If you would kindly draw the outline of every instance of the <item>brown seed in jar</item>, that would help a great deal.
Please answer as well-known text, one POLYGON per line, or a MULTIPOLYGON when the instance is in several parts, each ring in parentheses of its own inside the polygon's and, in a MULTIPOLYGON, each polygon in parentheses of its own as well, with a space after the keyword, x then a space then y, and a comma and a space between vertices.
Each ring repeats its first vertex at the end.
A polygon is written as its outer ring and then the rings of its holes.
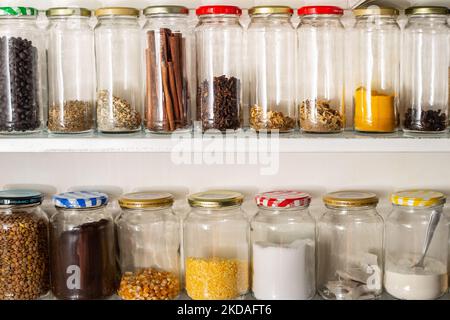
POLYGON ((49 289, 48 243, 48 225, 46 220, 37 218, 26 212, 16 212, 12 214, 0 214, 0 250, 0 299, 34 299, 46 293, 49 289))

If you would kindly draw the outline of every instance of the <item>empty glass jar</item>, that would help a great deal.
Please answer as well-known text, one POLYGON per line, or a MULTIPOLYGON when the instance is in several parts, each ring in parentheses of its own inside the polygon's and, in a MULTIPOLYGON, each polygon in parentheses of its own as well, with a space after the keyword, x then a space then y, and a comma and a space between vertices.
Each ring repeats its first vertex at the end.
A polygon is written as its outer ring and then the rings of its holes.
POLYGON ((114 224, 111 214, 106 208, 108 198, 106 194, 95 192, 71 192, 55 195, 53 199, 57 212, 50 218, 50 241, 51 285, 53 295, 58 299, 75 300, 102 299, 109 297, 115 293, 117 281, 114 224))
POLYGON ((239 298, 246 294, 249 288, 249 264, 250 260, 249 243, 249 224, 240 207, 243 201, 243 195, 237 192, 219 190, 198 193, 190 196, 188 200, 192 210, 184 222, 184 247, 186 291, 189 297, 195 300, 227 300, 239 298))
POLYGON ((193 38, 189 25, 188 17, 189 11, 186 7, 178 6, 153 6, 145 9, 146 23, 143 28, 143 49, 145 65, 145 127, 149 132, 162 133, 168 133, 178 130, 189 130, 191 125, 190 103, 192 86, 195 89, 192 79, 193 38))
POLYGON ((252 273, 253 277, 252 286, 253 295, 256 299, 269 300, 302 300, 314 298, 315 292, 315 221, 310 214, 308 209, 311 197, 306 193, 294 191, 273 191, 256 195, 256 202, 259 208, 258 212, 251 223, 252 261, 252 273))
POLYGON ((298 13, 301 18, 301 22, 298 28, 298 61, 300 65, 299 72, 299 109, 300 127, 303 132, 314 133, 335 133, 343 131, 344 127, 345 108, 344 87, 344 28, 340 19, 343 14, 343 9, 332 6, 307 6, 299 9, 298 13))
POLYGON ((425 190, 412 190, 395 193, 390 197, 394 207, 386 222, 385 255, 385 272, 384 285, 387 292, 398 299, 413 300, 426 300, 435 299, 446 293, 448 289, 448 279, 447 262, 448 254, 449 222, 444 210, 445 196, 440 192, 425 190))
POLYGON ((317 279, 318 291, 323 298, 333 300, 375 299, 382 294, 383 250, 383 220, 376 210, 378 199, 374 193, 345 191, 327 194, 324 199, 327 210, 318 222, 317 235, 317 279))
POLYGON ((404 53, 402 61, 402 127, 405 132, 420 133, 441 133, 447 131, 448 121, 449 84, 450 46, 449 34, 450 30, 447 21, 450 10, 445 7, 413 7, 406 10, 409 19, 404 31, 404 53))
POLYGON ((82 8, 72 8, 54 8, 47 10, 47 16, 49 20, 48 35, 48 65, 49 89, 48 131, 52 133, 82 133, 91 132, 94 128, 95 68, 94 35, 89 23, 92 11, 82 8))
POLYGON ((214 129, 223 132, 227 130, 235 130, 241 127, 241 120, 243 72, 244 66, 243 29, 239 21, 242 11, 239 7, 219 5, 215 6, 203 6, 198 8, 196 12, 200 20, 195 28, 197 63, 197 120, 201 121, 202 130, 214 129))
POLYGON ((178 296, 181 289, 180 284, 180 226, 179 219, 172 213, 173 196, 167 193, 147 192, 126 194, 119 199, 119 203, 122 209, 122 213, 116 220, 118 243, 120 255, 119 259, 122 276, 118 294, 123 300, 165 300, 174 299, 178 296))
POLYGON ((39 132, 42 128, 43 116, 43 109, 47 102, 47 70, 44 32, 37 27, 36 21, 38 14, 38 10, 27 7, 0 7, 0 134, 15 134, 39 132))
POLYGON ((395 132, 398 126, 398 117, 400 61, 400 28, 395 20, 400 12, 396 9, 371 6, 363 9, 357 9, 353 11, 357 20, 354 29, 354 40, 352 52, 356 54, 352 57, 354 77, 354 127, 357 132, 390 133, 395 132))
POLYGON ((256 131, 265 130, 277 130, 281 132, 292 132, 296 126, 295 113, 295 50, 296 36, 291 20, 293 9, 283 6, 260 6, 249 9, 251 20, 247 32, 249 82, 250 86, 250 127, 256 131))
POLYGON ((141 127, 142 106, 141 57, 140 27, 138 22, 139 10, 134 8, 116 7, 99 8, 95 12, 99 22, 95 28, 95 42, 97 77, 97 128, 100 133, 127 133, 140 131, 141 127))
POLYGON ((28 190, 8 190, 0 192, 0 300, 25 300, 36 299, 48 293, 50 277, 48 246, 48 220, 47 216, 40 206, 43 200, 43 195, 39 192, 28 190))

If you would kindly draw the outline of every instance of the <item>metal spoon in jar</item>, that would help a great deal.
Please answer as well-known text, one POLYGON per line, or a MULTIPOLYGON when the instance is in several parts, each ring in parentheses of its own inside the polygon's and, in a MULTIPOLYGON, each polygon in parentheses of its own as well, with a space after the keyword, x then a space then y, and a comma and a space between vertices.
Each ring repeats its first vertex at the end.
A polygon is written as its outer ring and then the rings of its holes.
POLYGON ((415 268, 424 268, 424 261, 428 250, 434 235, 434 233, 439 222, 441 217, 441 211, 437 210, 436 210, 431 214, 426 233, 425 241, 423 247, 422 255, 420 259, 416 264, 411 267, 415 268))

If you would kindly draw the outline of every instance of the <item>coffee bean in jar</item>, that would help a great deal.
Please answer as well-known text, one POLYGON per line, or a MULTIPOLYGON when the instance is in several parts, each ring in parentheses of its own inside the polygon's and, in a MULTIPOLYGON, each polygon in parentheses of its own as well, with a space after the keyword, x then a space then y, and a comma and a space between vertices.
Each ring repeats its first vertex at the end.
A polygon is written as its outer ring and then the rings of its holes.
POLYGON ((46 214, 41 210, 40 205, 44 196, 39 192, 24 190, 8 190, 0 192, 0 300, 25 300, 36 299, 46 294, 49 290, 48 227, 48 220, 46 214))
POLYGON ((72 300, 106 299, 115 293, 118 283, 118 275, 116 270, 114 226, 111 214, 107 211, 106 206, 108 199, 107 195, 99 192, 84 192, 71 192, 54 195, 53 200, 58 212, 50 219, 50 257, 52 278, 51 283, 52 292, 57 299, 72 300))
POLYGON ((0 7, 0 22, 2 26, 0 30, 0 133, 12 134, 17 133, 29 133, 39 131, 42 123, 43 89, 41 86, 43 73, 39 71, 44 69, 43 46, 42 32, 37 28, 36 21, 38 12, 35 8, 15 7, 0 7))

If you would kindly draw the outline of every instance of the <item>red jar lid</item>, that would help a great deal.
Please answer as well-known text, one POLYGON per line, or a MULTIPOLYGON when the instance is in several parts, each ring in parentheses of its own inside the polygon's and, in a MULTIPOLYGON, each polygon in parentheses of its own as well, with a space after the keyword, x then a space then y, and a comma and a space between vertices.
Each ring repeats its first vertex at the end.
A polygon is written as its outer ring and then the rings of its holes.
POLYGON ((286 191, 275 191, 267 192, 256 195, 255 200, 257 205, 259 206, 275 208, 286 208, 301 207, 305 207, 309 205, 311 200, 311 196, 306 193, 298 191, 286 191))
POLYGON ((322 14, 339 15, 343 15, 344 12, 342 8, 335 6, 305 6, 298 9, 298 15, 311 15, 318 14, 318 15, 322 14))
POLYGON ((239 17, 242 13, 242 10, 238 7, 237 6, 217 5, 209 5, 207 6, 202 6, 196 9, 196 15, 200 16, 203 15, 207 15, 222 14, 239 15, 239 17))

